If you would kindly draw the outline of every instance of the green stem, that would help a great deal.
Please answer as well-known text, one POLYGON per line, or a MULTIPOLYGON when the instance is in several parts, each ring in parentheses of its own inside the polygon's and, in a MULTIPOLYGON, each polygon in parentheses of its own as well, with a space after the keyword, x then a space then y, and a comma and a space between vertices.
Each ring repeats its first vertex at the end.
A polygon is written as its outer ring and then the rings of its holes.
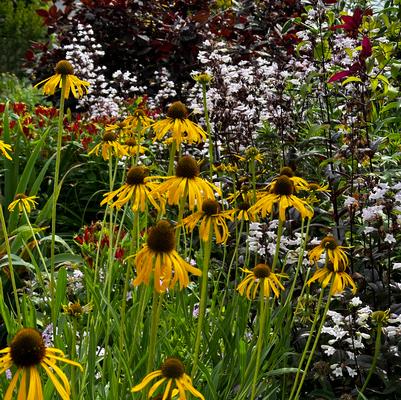
POLYGON ((372 375, 376 369, 377 362, 381 347, 381 343, 382 325, 381 323, 378 323, 375 344, 375 350, 371 366, 367 377, 362 388, 359 392, 359 394, 357 400, 359 400, 359 399, 366 389, 372 375))
MULTIPOLYGON (((314 354, 315 351, 318 344, 321 333, 324 325, 328 310, 329 310, 330 303, 332 292, 332 286, 334 277, 333 277, 330 284, 330 289, 329 293, 321 320, 320 325, 317 332, 313 346, 310 353, 304 370, 303 373, 301 381, 298 387, 298 389, 294 398, 295 400, 299 399, 299 396, 304 382, 308 373, 308 370, 313 358, 314 354)), ((310 333, 310 337, 312 336, 310 333)))
POLYGON ((208 280, 208 272, 211 252, 212 242, 212 225, 209 232, 208 239, 204 244, 203 250, 203 264, 202 273, 201 290, 201 294, 199 308, 199 312, 196 336, 194 348, 194 358, 193 365, 191 373, 191 376, 193 379, 197 371, 198 365, 200 346, 202 334, 204 319, 206 311, 207 296, 208 280))
POLYGON ((289 399, 291 400, 292 399, 294 394, 297 387, 299 376, 302 370, 302 366, 304 362, 307 353, 311 342, 312 340, 314 331, 320 316, 320 310, 323 298, 324 293, 324 289, 322 287, 316 308, 316 310, 314 318, 308 337, 307 342, 304 348, 295 378, 290 395, 289 399))
POLYGON ((259 329, 257 345, 256 362, 255 367, 252 384, 251 400, 255 400, 256 392, 257 380, 259 372, 261 356, 264 339, 264 330, 266 323, 266 311, 270 308, 266 306, 266 301, 264 297, 264 293, 263 289, 264 285, 264 278, 262 278, 260 284, 260 308, 259 325, 259 329))
POLYGON ((177 145, 175 140, 173 140, 173 142, 171 144, 169 162, 169 164, 167 176, 172 176, 173 174, 174 166, 174 162, 176 153, 177 145))
POLYGON ((56 160, 55 164, 54 183, 51 218, 51 251, 50 260, 51 264, 50 281, 51 309, 54 337, 56 334, 57 316, 58 312, 55 308, 56 303, 55 288, 55 246, 57 206, 57 202, 60 190, 58 186, 61 160, 61 150, 63 130, 64 112, 66 82, 66 76, 62 76, 61 81, 61 89, 59 113, 57 137, 56 160))
POLYGON ((149 349, 147 365, 147 373, 150 373, 153 369, 156 350, 156 343, 159 321, 160 313, 163 296, 163 294, 155 291, 153 293, 151 324, 149 344, 149 349))
MULTIPOLYGON (((3 208, 0 203, 0 215, 1 225, 5 243, 7 254, 10 273, 11 282, 13 290, 14 298, 17 312, 18 320, 19 325, 22 325, 22 318, 19 301, 16 284, 15 278, 15 274, 12 261, 11 255, 11 251, 8 234, 5 220, 3 212, 3 208)), ((4 300, 2 298, 0 301, 4 300)))
POLYGON ((277 236, 275 252, 271 268, 271 271, 274 272, 277 264, 279 255, 280 245, 283 229, 283 222, 280 218, 279 220, 277 232, 277 236))
MULTIPOLYGON (((32 236, 33 239, 41 261, 46 272, 47 277, 49 277, 49 274, 44 257, 40 249, 39 244, 36 238, 36 235, 30 222, 28 214, 24 206, 23 208, 23 212, 27 223, 30 229, 32 236)), ((42 287, 43 290, 45 290, 45 287, 43 278, 40 270, 38 268, 36 272, 37 274, 37 278, 42 287)))
POLYGON ((204 113, 206 125, 207 133, 209 144, 209 170, 210 178, 212 178, 213 174, 213 164, 214 160, 213 151, 213 141, 211 133, 211 129, 209 116, 207 104, 206 86, 206 82, 202 83, 202 89, 203 101, 204 113))

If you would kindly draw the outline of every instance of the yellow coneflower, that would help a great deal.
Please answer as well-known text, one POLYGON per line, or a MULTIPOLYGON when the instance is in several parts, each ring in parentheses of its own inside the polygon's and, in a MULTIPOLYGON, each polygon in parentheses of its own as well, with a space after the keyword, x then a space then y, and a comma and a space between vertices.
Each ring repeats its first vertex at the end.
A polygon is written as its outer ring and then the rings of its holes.
POLYGON ((309 285, 317 279, 324 289, 330 283, 333 277, 333 282, 331 286, 330 290, 332 294, 342 293, 347 286, 351 286, 353 294, 356 294, 357 288, 353 280, 350 275, 346 271, 347 267, 343 264, 339 264, 338 269, 335 269, 332 263, 328 262, 325 267, 317 270, 312 277, 307 283, 309 285))
POLYGON ((153 275, 154 287, 157 292, 163 292, 168 288, 173 288, 178 281, 181 289, 188 286, 189 282, 188 272, 198 276, 202 275, 199 269, 192 266, 180 257, 176 250, 176 244, 174 230, 169 222, 162 220, 155 226, 151 228, 148 235, 147 242, 135 257, 135 264, 137 275, 133 282, 134 286, 139 286, 142 282, 148 286, 153 275))
POLYGON ((293 181, 291 181, 289 177, 285 175, 280 175, 272 185, 268 194, 263 195, 249 211, 252 213, 257 213, 261 212, 262 217, 265 217, 267 213, 272 214, 274 204, 278 204, 279 218, 282 222, 286 220, 285 212, 288 207, 292 207, 296 208, 303 218, 307 217, 312 219, 313 211, 305 201, 294 195, 295 190, 293 181))
POLYGON ((0 140, 0 151, 8 160, 12 160, 12 157, 7 153, 12 151, 11 145, 10 145, 6 143, 2 140, 0 140))
POLYGON ((133 137, 128 137, 124 142, 122 146, 128 155, 131 156, 135 157, 139 154, 144 154, 148 149, 144 147, 137 143, 137 140, 133 137))
POLYGON ((145 376, 141 383, 135 386, 130 390, 133 392, 137 392, 143 390, 154 378, 159 378, 148 391, 148 398, 150 398, 164 382, 166 385, 163 394, 162 400, 166 400, 174 390, 174 384, 178 391, 180 400, 186 400, 187 398, 186 392, 190 393, 194 396, 203 400, 205 400, 204 396, 194 388, 190 376, 185 373, 185 368, 182 362, 178 358, 169 357, 164 361, 159 370, 154 371, 145 376))
POLYGON ((232 219, 236 220, 240 220, 249 221, 253 222, 257 220, 256 216, 252 213, 250 211, 251 206, 249 202, 243 201, 242 201, 233 209, 229 211, 228 212, 232 219))
POLYGON ((83 306, 81 305, 79 301, 73 303, 71 302, 70 301, 68 305, 63 305, 63 310, 64 314, 66 314, 72 317, 78 318, 82 317, 83 314, 87 314, 88 313, 93 309, 93 305, 91 304, 87 304, 83 306))
POLYGON ((101 150, 101 154, 104 160, 108 160, 112 154, 119 158, 123 156, 128 156, 128 154, 121 144, 118 142, 117 137, 112 131, 108 131, 103 134, 102 141, 98 144, 91 150, 89 151, 88 155, 94 154, 99 155, 99 151, 101 150))
POLYGON ((27 213, 29 213, 36 207, 37 203, 37 202, 34 200, 38 198, 38 196, 27 196, 22 193, 20 193, 15 195, 14 199, 15 200, 8 205, 8 210, 10 213, 14 211, 15 207, 18 206, 19 213, 22 213, 25 209, 27 213))
POLYGON ((188 119, 188 111, 185 105, 182 102, 178 101, 171 104, 167 112, 167 117, 149 126, 155 131, 155 136, 154 141, 163 139, 168 132, 172 133, 171 141, 175 141, 178 147, 183 141, 189 144, 198 143, 205 140, 207 135, 205 131, 198 125, 188 119))
POLYGON ((83 370, 80 364, 67 359, 62 351, 56 348, 50 348, 46 347, 41 335, 36 329, 28 328, 22 328, 16 334, 10 344, 10 346, 0 350, 0 374, 15 366, 17 369, 9 385, 3 400, 11 400, 19 378, 21 378, 18 395, 18 399, 44 400, 42 385, 40 374, 38 367, 42 367, 52 382, 55 388, 63 400, 70 400, 70 385, 66 376, 62 370, 55 364, 58 360, 78 367, 83 370))
POLYGON ((294 185, 294 188, 296 192, 298 192, 302 190, 305 191, 309 191, 309 183, 304 179, 295 175, 295 173, 289 166, 281 168, 279 175, 279 177, 275 179, 268 185, 267 190, 271 189, 274 185, 278 178, 282 176, 287 176, 294 185))
POLYGON ((246 150, 244 156, 236 155, 234 156, 237 158, 241 161, 247 162, 256 161, 260 163, 263 163, 264 157, 263 159, 263 154, 255 147, 251 147, 246 150))
POLYGON ((242 296, 245 294, 248 299, 255 299, 256 295, 262 281, 263 285, 264 286, 260 289, 263 290, 264 297, 270 297, 271 290, 273 292, 275 297, 278 298, 280 290, 284 290, 284 287, 279 280, 279 278, 285 278, 288 276, 285 274, 281 274, 273 273, 268 265, 264 264, 258 264, 251 270, 246 268, 240 269, 248 275, 245 278, 237 287, 237 289, 242 296))
POLYGON ((193 231, 198 222, 201 221, 200 228, 199 227, 200 238, 205 242, 209 240, 209 233, 212 228, 215 235, 217 244, 224 243, 226 242, 229 236, 228 228, 226 223, 226 219, 232 220, 232 217, 229 212, 221 212, 219 204, 216 200, 210 199, 206 199, 202 204, 202 210, 194 213, 191 215, 183 219, 181 224, 189 231, 193 231))
POLYGON ((328 258, 333 265, 335 270, 339 270, 341 264, 345 267, 347 267, 349 263, 348 257, 344 250, 347 248, 343 246, 339 246, 337 242, 333 236, 329 235, 322 239, 319 245, 313 248, 309 253, 309 259, 311 263, 316 262, 320 259, 321 255, 325 252, 328 258))
POLYGON ((65 79, 65 91, 64 96, 66 100, 69 96, 70 92, 71 91, 75 98, 82 97, 84 93, 87 93, 89 85, 89 82, 81 80, 74 75, 74 71, 73 67, 69 61, 65 60, 60 60, 57 64, 55 68, 55 75, 52 76, 42 81, 35 85, 35 88, 44 83, 43 90, 44 94, 50 95, 54 94, 57 87, 61 88, 63 79, 65 79))
POLYGON ((221 193, 220 189, 211 183, 199 177, 200 171, 196 162, 191 156, 184 156, 178 161, 175 176, 167 177, 165 182, 161 183, 157 189, 157 192, 161 194, 165 193, 167 195, 168 205, 178 205, 182 197, 188 197, 190 210, 194 210, 194 208, 201 209, 202 205, 203 199, 208 198, 215 198, 215 192, 221 197, 221 193))
POLYGON ((142 132, 151 126, 154 122, 154 120, 147 116, 146 111, 141 108, 137 108, 132 115, 130 115, 124 120, 132 130, 141 129, 141 133, 142 132))
POLYGON ((145 211, 146 203, 147 199, 158 211, 160 209, 159 205, 155 200, 161 198, 155 191, 158 186, 159 185, 151 180, 155 177, 149 177, 147 168, 139 166, 129 168, 126 179, 126 183, 116 190, 104 194, 104 198, 100 204, 101 206, 111 202, 111 207, 115 207, 120 208, 128 202, 131 201, 132 205, 131 207, 134 212, 141 211, 145 211), (113 201, 114 197, 117 197, 117 200, 113 201))

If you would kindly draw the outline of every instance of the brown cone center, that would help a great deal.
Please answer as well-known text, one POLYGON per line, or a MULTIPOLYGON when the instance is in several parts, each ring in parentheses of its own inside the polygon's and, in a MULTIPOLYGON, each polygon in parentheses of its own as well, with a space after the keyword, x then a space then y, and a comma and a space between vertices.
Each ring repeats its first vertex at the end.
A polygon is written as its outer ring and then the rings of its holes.
POLYGON ((147 242, 148 247, 153 251, 157 253, 168 253, 174 250, 176 245, 175 240, 175 235, 173 229, 171 225, 168 221, 162 220, 157 223, 155 227, 150 228, 148 237, 147 242))
POLYGON ((42 361, 45 355, 46 349, 42 336, 36 329, 28 328, 23 328, 17 332, 10 345, 11 353, 11 357, 14 363, 18 368, 29 367, 37 365, 42 361))
POLYGON ((179 359, 173 358, 167 358, 163 364, 162 363, 161 369, 163 377, 167 378, 168 379, 178 379, 183 376, 185 372, 185 368, 183 364, 179 359))

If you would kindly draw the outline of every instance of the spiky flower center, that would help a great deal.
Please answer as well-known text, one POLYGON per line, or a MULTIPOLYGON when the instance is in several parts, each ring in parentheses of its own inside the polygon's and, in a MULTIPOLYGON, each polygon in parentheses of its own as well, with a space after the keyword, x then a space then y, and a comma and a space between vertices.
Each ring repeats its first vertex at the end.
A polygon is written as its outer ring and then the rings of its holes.
POLYGON ((61 60, 56 64, 55 71, 57 74, 66 75, 73 75, 74 73, 74 69, 70 62, 66 60, 61 60))
POLYGON ((159 253, 168 253, 174 250, 176 245, 175 240, 175 235, 173 229, 171 225, 168 221, 162 220, 157 223, 155 227, 150 228, 148 237, 147 242, 148 247, 153 251, 159 253))
POLYGON ((26 195, 22 193, 19 193, 15 195, 14 200, 22 200, 27 198, 27 196, 26 195))
POLYGON ((137 167, 131 167, 128 172, 127 174, 126 183, 129 185, 133 185, 144 184, 144 180, 148 175, 148 169, 140 166, 135 166, 137 167))
POLYGON ((220 208, 219 204, 216 200, 210 199, 206 199, 202 204, 202 210, 206 215, 210 216, 214 215, 218 213, 220 208))
POLYGON ((265 264, 258 264, 253 268, 253 272, 256 278, 260 279, 269 277, 271 273, 271 270, 269 266, 265 264))
POLYGON ((173 103, 172 103, 168 109, 167 113, 167 117, 174 119, 186 119, 188 115, 188 111, 186 107, 182 102, 178 101, 173 103))
POLYGON ((273 189, 273 193, 277 195, 283 196, 287 196, 292 195, 294 191, 294 187, 293 183, 289 178, 288 176, 284 175, 278 177, 276 181, 273 189))
POLYGON ((334 237, 332 236, 326 236, 321 242, 321 246, 326 249, 331 250, 335 250, 338 246, 338 245, 334 237))
POLYGON ((183 364, 179 359, 171 357, 172 358, 167 358, 163 364, 162 363, 161 369, 163 377, 169 379, 177 379, 181 378, 184 374, 185 372, 185 368, 183 364))
POLYGON ((287 166, 288 167, 284 167, 280 170, 280 174, 278 175, 283 176, 294 177, 294 172, 291 168, 287 166))
POLYGON ((28 328, 23 328, 17 332, 10 345, 12 362, 19 368, 28 367, 38 365, 43 360, 46 350, 46 346, 40 333, 36 329, 28 328))
POLYGON ((192 179, 198 176, 200 172, 197 164, 194 158, 190 156, 183 156, 178 162, 176 168, 176 176, 179 177, 192 179))
POLYGON ((137 143, 135 138, 129 137, 131 138, 126 139, 125 141, 125 145, 132 147, 136 146, 137 143))
POLYGON ((347 266, 342 263, 338 263, 338 269, 336 270, 335 271, 333 263, 329 262, 328 261, 326 268, 331 272, 335 272, 339 273, 346 272, 347 266))
POLYGON ((142 109, 137 109, 136 111, 135 109, 134 115, 133 113, 134 117, 138 118, 146 116, 146 114, 144 110, 142 109))
POLYGON ((67 307, 66 312, 68 314, 75 317, 79 317, 82 316, 83 312, 83 309, 79 302, 75 302, 77 303, 72 303, 67 307))
POLYGON ((102 141, 105 142, 116 141, 116 135, 114 133, 110 132, 106 132, 103 134, 102 141))
POLYGON ((250 204, 247 202, 243 202, 241 203, 240 203, 238 207, 240 211, 241 210, 246 211, 250 208, 250 204))

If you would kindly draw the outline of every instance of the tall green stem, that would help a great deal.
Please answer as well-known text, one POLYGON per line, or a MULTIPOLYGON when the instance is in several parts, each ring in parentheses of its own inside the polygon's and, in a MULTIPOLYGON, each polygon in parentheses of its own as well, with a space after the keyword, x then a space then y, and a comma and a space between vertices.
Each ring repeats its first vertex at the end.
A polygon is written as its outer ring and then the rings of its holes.
POLYGON ((308 337, 307 342, 304 348, 295 378, 290 395, 289 399, 291 400, 292 399, 296 389, 297 389, 297 384, 302 370, 302 366, 306 357, 310 344, 312 340, 314 331, 320 316, 320 310, 324 294, 324 290, 322 287, 316 308, 316 310, 314 318, 308 337))
POLYGON ((379 321, 377 328, 376 338, 375 343, 375 350, 373 358, 369 372, 363 386, 359 392, 359 394, 357 400, 359 400, 361 396, 363 394, 367 387, 369 382, 372 375, 376 369, 377 362, 381 347, 382 322, 381 324, 379 321))
MULTIPOLYGON (((1 225, 5 243, 7 254, 11 280, 16 308, 17 312, 18 322, 21 326, 22 322, 22 318, 19 301, 16 285, 15 278, 15 274, 12 261, 11 255, 11 251, 7 229, 3 212, 3 208, 0 203, 0 215, 1 225)), ((0 301, 4 301, 1 298, 0 301)))
POLYGON ((256 361, 253 379, 252 383, 251 400, 255 400, 256 392, 257 380, 259 372, 261 356, 263 346, 264 338, 264 330, 266 323, 266 317, 267 313, 265 312, 270 308, 266 306, 266 301, 264 297, 264 293, 263 289, 264 285, 264 278, 262 278, 260 284, 260 306, 259 325, 259 329, 257 345, 256 361))
POLYGON ((56 225, 56 218, 57 214, 56 212, 57 202, 60 190, 58 186, 61 160, 61 150, 63 130, 64 112, 66 81, 66 76, 63 75, 61 79, 61 89, 59 113, 57 137, 56 160, 55 164, 54 183, 51 218, 51 251, 50 260, 51 264, 50 281, 51 309, 54 335, 56 335, 57 310, 55 308, 55 302, 56 298, 55 293, 55 247, 56 225))
POLYGON ((171 144, 169 160, 169 165, 168 169, 167 176, 172 176, 173 174, 174 167, 174 163, 177 147, 176 141, 174 139, 171 144))
POLYGON ((209 170, 210 178, 212 178, 213 174, 213 164, 214 160, 213 149, 213 139, 211 133, 211 129, 209 116, 207 104, 206 86, 206 82, 202 82, 202 87, 203 103, 205 120, 209 145, 209 170))
MULTIPOLYGON (((299 396, 304 382, 308 373, 309 367, 312 361, 316 348, 318 344, 319 340, 325 321, 330 304, 332 292, 333 277, 330 284, 330 289, 329 293, 321 320, 318 330, 316 334, 315 340, 307 361, 305 368, 303 372, 302 378, 299 385, 298 384, 298 389, 294 398, 295 400, 299 399, 299 396)), ((312 335, 310 333, 308 340, 312 335)), ((296 388, 296 382, 293 387, 296 388)), ((298 370, 299 373, 300 366, 298 370)), ((321 301, 321 298, 318 299, 321 301)), ((290 399, 291 400, 291 396, 290 399)))
POLYGON ((163 296, 163 294, 155 291, 154 290, 153 295, 152 310, 151 323, 149 345, 149 349, 147 365, 147 373, 151 372, 153 369, 156 350, 156 343, 159 320, 161 307, 163 296))
POLYGON ((274 272, 277 264, 279 255, 280 245, 283 229, 283 222, 280 218, 279 220, 277 232, 277 236, 275 252, 271 268, 271 271, 274 272))
POLYGON ((197 371, 200 347, 200 345, 202 334, 204 319, 206 311, 207 296, 208 280, 208 274, 211 251, 212 243, 212 225, 209 232, 208 239, 204 244, 203 250, 203 266, 202 271, 201 292, 198 321, 197 328, 196 336, 194 348, 194 356, 193 367, 191 373, 193 379, 197 371))

